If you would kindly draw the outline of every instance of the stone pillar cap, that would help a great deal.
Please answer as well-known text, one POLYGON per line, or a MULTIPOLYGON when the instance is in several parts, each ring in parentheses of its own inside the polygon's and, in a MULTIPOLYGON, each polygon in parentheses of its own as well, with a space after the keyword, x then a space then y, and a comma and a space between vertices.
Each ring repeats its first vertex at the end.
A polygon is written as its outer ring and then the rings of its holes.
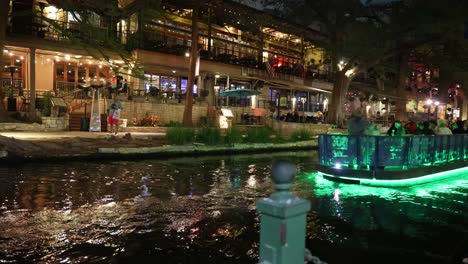
POLYGON ((292 182, 296 173, 296 165, 290 161, 286 160, 278 160, 273 163, 272 168, 272 177, 275 184, 275 187, 277 191, 287 191, 290 189, 291 185, 292 182))

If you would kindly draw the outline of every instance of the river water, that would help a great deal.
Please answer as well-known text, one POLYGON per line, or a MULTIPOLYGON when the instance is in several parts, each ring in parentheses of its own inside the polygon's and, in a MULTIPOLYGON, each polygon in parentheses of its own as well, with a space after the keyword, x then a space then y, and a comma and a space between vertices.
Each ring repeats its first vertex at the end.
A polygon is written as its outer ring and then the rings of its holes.
POLYGON ((468 257, 468 175, 439 182, 405 189, 385 189, 332 183, 316 175, 317 151, 284 153, 148 160, 88 162, 33 163, 15 167, 0 166, 0 263, 254 263, 258 262, 259 218, 255 208, 255 202, 273 191, 270 176, 271 165, 274 160, 286 158, 297 164, 298 173, 292 189, 297 195, 312 202, 312 211, 308 214, 306 245, 314 255, 329 263, 461 263, 462 257, 468 257))

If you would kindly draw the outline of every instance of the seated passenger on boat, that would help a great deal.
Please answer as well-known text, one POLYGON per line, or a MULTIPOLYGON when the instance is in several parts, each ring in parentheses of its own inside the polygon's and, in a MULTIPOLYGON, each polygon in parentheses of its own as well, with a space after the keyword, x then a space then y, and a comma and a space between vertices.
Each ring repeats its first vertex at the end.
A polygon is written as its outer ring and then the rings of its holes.
POLYGON ((406 134, 405 130, 402 125, 401 122, 402 121, 397 120, 395 121, 394 121, 393 125, 388 129, 387 134, 390 136, 402 136, 406 134))
POLYGON ((449 129, 446 121, 442 119, 438 119, 437 122, 437 126, 434 132, 435 132, 436 135, 451 135, 453 134, 451 130, 449 129))

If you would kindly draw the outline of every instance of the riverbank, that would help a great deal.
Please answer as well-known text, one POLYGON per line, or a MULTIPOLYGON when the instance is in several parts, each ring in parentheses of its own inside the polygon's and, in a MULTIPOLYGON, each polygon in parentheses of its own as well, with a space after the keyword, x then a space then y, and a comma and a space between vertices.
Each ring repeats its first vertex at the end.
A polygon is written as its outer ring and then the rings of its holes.
POLYGON ((316 148, 318 144, 317 139, 307 141, 283 143, 247 144, 239 144, 216 146, 209 146, 197 143, 183 146, 166 145, 163 133, 122 133, 117 136, 106 133, 72 132, 49 133, 45 132, 39 133, 18 133, 0 133, 0 163, 18 163, 27 161, 60 160, 88 160, 111 159, 132 159, 142 157, 163 157, 203 155, 265 152, 285 150, 308 149, 316 148))

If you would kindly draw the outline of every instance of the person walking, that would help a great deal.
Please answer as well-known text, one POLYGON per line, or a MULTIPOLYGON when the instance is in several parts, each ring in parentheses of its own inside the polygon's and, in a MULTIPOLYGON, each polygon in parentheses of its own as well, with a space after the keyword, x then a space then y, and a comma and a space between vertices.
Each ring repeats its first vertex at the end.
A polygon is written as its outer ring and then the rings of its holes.
POLYGON ((118 99, 115 98, 115 93, 113 93, 112 96, 113 98, 109 105, 108 114, 108 122, 110 126, 110 133, 116 135, 118 134, 121 111, 123 110, 121 103, 118 99))

